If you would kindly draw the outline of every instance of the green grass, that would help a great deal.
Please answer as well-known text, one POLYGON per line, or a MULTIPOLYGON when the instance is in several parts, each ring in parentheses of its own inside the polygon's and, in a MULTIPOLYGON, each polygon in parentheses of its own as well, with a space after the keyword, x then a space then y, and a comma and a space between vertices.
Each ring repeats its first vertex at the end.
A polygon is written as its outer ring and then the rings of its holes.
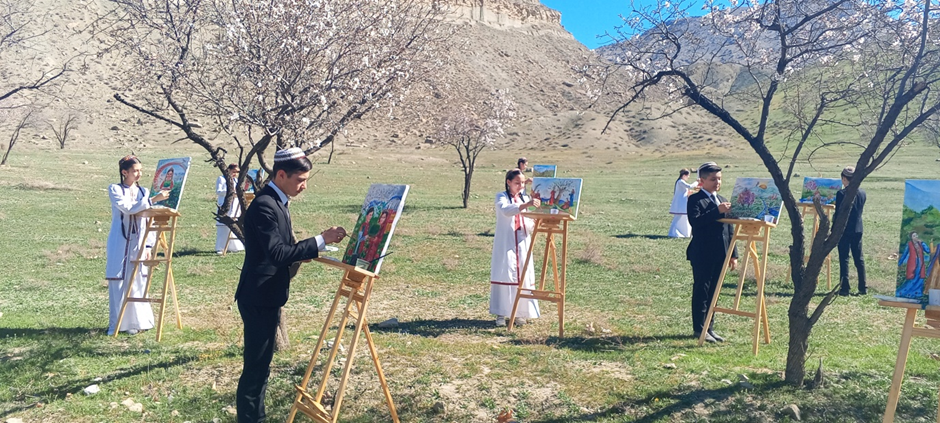
MULTIPOLYGON (((729 342, 699 348, 690 336, 689 300, 692 272, 683 254, 688 241, 663 238, 671 220, 667 212, 678 168, 698 165, 706 156, 629 155, 613 151, 483 152, 478 165, 469 209, 460 209, 461 173, 450 150, 342 150, 331 165, 318 163, 310 187, 291 206, 297 237, 310 236, 331 225, 352 225, 369 183, 407 183, 413 186, 370 305, 370 322, 397 317, 402 325, 373 332, 402 422, 493 421, 500 410, 510 408, 525 422, 601 421, 606 422, 783 421, 780 409, 791 402, 800 406, 805 421, 876 421, 883 413, 898 347, 903 311, 879 307, 872 297, 838 298, 812 333, 808 369, 822 359, 829 379, 822 390, 795 389, 782 383, 787 341, 786 310, 793 291, 786 281, 787 219, 772 235, 767 290, 772 343, 750 354, 750 320, 722 315, 717 326, 729 342), (495 328, 487 311, 494 193, 502 189, 503 172, 523 153, 533 162, 558 164, 559 177, 584 177, 582 206, 570 232, 566 337, 558 339, 555 307, 542 303, 543 318, 513 332, 495 328), (739 374, 747 375, 755 387, 746 391, 738 383, 739 374), (437 401, 446 405, 443 414, 433 411, 437 401)), ((241 320, 231 304, 243 255, 214 255, 214 173, 196 148, 181 146, 139 152, 147 173, 160 158, 192 154, 194 166, 184 193, 174 264, 184 328, 167 325, 160 344, 152 331, 138 336, 106 337, 107 291, 103 281, 104 247, 111 219, 106 187, 116 179, 116 160, 125 153, 18 149, 0 171, 0 385, 0 419, 59 422, 139 421, 176 422, 235 421, 230 412, 241 367, 241 320), (128 397, 143 404, 143 416, 120 404, 128 397), (87 397, 81 390, 97 382, 101 393, 87 397)), ((909 146, 862 185, 868 192, 865 244, 872 291, 892 293, 904 179, 931 177, 938 152, 928 147, 909 146)), ((315 263, 305 265, 293 283, 287 310, 293 347, 276 355, 267 395, 268 414, 274 422, 285 418, 341 275, 315 263)), ((934 340, 913 341, 897 421, 934 420, 939 382, 934 340)), ((389 416, 366 350, 359 349, 340 418, 346 422, 387 421, 389 416)), ((706 158, 733 166, 724 170, 725 193, 730 193, 735 176, 765 176, 754 153, 739 151, 706 158)), ((821 157, 813 164, 831 177, 854 158, 821 157)), ((753 308, 754 285, 745 287, 743 307, 753 308)), ((736 274, 725 282, 724 301, 729 301, 736 274)), ((809 175, 817 173, 805 163, 796 171, 809 175)), ((838 264, 833 254, 833 277, 837 284, 838 264)))

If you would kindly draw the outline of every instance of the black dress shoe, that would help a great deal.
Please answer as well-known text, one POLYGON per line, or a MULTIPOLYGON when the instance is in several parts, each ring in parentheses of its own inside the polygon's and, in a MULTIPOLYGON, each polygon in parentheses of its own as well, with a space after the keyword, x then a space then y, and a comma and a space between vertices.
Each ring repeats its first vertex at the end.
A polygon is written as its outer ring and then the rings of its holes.
MULTIPOLYGON (((704 340, 706 341, 704 342, 714 343, 719 342, 712 335, 706 332, 704 340)), ((695 332, 692 336, 696 339, 700 339, 701 337, 701 332, 695 332)))
POLYGON ((726 340, 725 339, 717 334, 712 330, 707 331, 707 335, 711 336, 713 338, 718 342, 723 342, 726 340))
POLYGON ((858 291, 858 295, 862 296, 867 295, 867 289, 861 289, 858 291))
POLYGON ((841 296, 849 296, 849 291, 844 291, 840 290, 838 295, 841 296))

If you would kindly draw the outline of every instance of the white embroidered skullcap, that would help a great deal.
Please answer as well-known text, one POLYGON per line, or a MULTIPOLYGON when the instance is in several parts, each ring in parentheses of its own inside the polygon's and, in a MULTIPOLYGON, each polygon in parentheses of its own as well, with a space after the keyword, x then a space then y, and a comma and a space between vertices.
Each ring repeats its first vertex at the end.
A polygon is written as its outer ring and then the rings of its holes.
POLYGON ((708 161, 710 162, 706 162, 700 165, 698 169, 700 172, 703 168, 710 167, 719 167, 716 162, 708 161))
POLYGON ((274 160, 275 163, 291 160, 293 160, 305 157, 305 155, 302 149, 295 147, 284 149, 280 150, 275 153, 274 160))

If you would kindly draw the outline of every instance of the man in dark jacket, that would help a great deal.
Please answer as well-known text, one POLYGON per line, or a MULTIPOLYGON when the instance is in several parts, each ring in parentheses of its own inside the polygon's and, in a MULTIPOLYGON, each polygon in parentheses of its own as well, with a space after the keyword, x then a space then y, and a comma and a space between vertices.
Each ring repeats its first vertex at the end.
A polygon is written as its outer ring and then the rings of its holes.
POLYGON ((264 399, 279 321, 279 309, 288 301, 291 267, 296 263, 316 258, 326 244, 339 242, 347 234, 342 227, 331 227, 315 237, 295 242, 287 202, 304 190, 312 164, 298 147, 278 151, 274 156, 273 179, 254 199, 244 214, 245 257, 235 298, 244 324, 244 363, 236 394, 237 420, 240 423, 265 421, 264 399))
MULTIPOLYGON (((850 250, 858 275, 858 292, 861 296, 867 294, 865 267, 862 249, 862 242, 863 228, 862 215, 866 199, 866 192, 860 187, 852 204, 843 204, 845 193, 845 188, 837 192, 835 216, 848 212, 848 221, 838 245, 838 250, 840 266, 840 280, 841 286, 839 295, 846 296, 850 294, 850 288, 848 275, 849 265, 849 256, 850 250)), ((855 168, 851 166, 846 166, 841 173, 843 186, 847 186, 854 176, 855 168)))
MULTIPOLYGON (((725 198, 717 194, 721 184, 721 168, 712 161, 702 165, 698 171, 700 191, 688 197, 687 204, 688 219, 692 228, 692 238, 687 249, 687 258, 692 266, 693 276, 693 286, 691 307, 694 336, 698 338, 703 330, 706 330, 705 342, 723 342, 724 338, 716 334, 712 327, 704 328, 704 324, 715 290, 719 288, 722 282, 719 278, 733 234, 733 226, 717 221, 726 217, 731 205, 725 198)), ((737 262, 737 252, 734 248, 728 269, 735 270, 737 262)))

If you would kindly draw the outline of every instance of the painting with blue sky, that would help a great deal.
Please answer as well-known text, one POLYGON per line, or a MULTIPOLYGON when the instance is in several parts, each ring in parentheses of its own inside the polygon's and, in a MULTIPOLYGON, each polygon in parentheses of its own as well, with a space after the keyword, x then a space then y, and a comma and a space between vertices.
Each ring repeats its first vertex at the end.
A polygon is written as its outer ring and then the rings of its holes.
POLYGON ((580 197, 581 193, 582 179, 572 178, 545 178, 537 177, 533 179, 531 192, 532 197, 541 199, 541 203, 539 207, 532 211, 542 213, 566 213, 577 219, 578 210, 580 203, 580 197))
POLYGON ((190 166, 191 158, 187 157, 181 158, 163 159, 158 162, 152 186, 150 195, 154 196, 163 190, 169 190, 169 197, 165 200, 159 202, 155 202, 153 206, 166 207, 172 209, 178 209, 190 166))
POLYGON ((940 180, 906 180, 905 185, 904 200, 902 208, 902 217, 899 241, 898 271, 895 297, 926 303, 928 289, 939 288, 934 271, 940 256, 936 250, 940 242, 940 180))
POLYGON ((768 178, 737 178, 732 192, 730 213, 733 218, 746 219, 767 220, 767 216, 772 217, 772 222, 776 223, 779 216, 782 203, 782 198, 772 179, 768 178))

